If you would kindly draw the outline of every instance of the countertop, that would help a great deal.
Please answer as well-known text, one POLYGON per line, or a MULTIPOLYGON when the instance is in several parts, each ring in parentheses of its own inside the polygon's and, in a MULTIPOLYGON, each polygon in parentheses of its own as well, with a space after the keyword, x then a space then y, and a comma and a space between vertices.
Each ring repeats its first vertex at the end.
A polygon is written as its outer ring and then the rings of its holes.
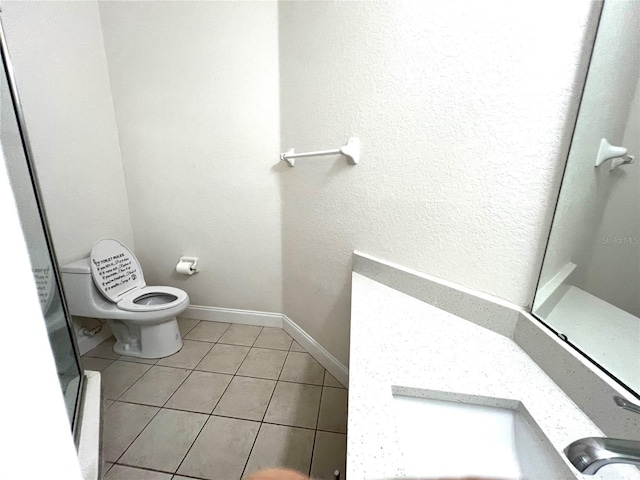
MULTIPOLYGON (((521 402, 558 453, 571 442, 583 437, 604 435, 597 427, 513 340, 414 298, 354 272, 352 276, 352 298, 347 473, 348 480, 396 478, 403 476, 401 453, 395 443, 392 407, 392 386, 448 392, 462 400, 467 395, 506 399, 521 402)), ((566 478, 593 479, 639 479, 640 472, 631 466, 607 466, 595 476, 584 476, 576 473, 566 478)))

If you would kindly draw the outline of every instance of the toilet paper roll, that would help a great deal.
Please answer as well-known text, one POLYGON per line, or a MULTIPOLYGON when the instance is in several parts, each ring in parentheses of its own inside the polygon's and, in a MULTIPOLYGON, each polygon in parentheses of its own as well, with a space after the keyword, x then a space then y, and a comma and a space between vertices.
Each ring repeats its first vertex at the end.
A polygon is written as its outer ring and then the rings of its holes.
POLYGON ((177 264, 176 269, 177 273, 182 274, 188 275, 192 275, 196 272, 192 269, 193 263, 189 262, 181 261, 177 264))

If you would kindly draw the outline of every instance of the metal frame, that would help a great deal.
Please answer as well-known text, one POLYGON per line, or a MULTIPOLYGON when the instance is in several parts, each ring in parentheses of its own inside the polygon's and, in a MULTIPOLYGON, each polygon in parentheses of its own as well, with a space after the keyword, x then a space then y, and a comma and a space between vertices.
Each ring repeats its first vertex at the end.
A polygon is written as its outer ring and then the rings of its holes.
POLYGON ((80 359, 80 354, 75 332, 66 302, 54 247, 52 242, 39 182, 32 158, 33 158, 25 122, 7 46, 5 34, 0 14, 0 45, 3 67, 6 76, 16 118, 19 132, 34 193, 52 266, 67 326, 71 337, 73 350, 79 370, 79 382, 71 427, 76 446, 78 445, 83 401, 86 386, 85 381, 84 369, 80 359))

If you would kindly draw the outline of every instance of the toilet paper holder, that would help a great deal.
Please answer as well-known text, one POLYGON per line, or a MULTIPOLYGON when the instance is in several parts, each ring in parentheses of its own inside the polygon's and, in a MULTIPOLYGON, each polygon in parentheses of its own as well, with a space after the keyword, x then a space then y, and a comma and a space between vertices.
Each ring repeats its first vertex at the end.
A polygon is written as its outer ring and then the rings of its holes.
POLYGON ((189 264, 189 272, 188 274, 198 273, 200 271, 197 267, 198 257, 194 257, 184 256, 182 258, 181 256, 179 261, 178 266, 185 264, 189 264))

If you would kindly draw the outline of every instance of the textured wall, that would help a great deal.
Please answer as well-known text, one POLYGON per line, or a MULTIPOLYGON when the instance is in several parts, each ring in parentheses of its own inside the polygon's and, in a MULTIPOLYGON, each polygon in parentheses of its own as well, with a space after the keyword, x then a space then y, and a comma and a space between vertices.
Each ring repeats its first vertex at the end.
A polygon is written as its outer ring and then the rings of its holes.
POLYGON ((36 165, 58 259, 63 264, 88 254, 93 243, 100 238, 111 235, 132 245, 133 239, 109 80, 97 2, 18 2, 4 0, 2 18, 36 165))
POLYGON ((590 3, 555 4, 552 16, 547 5, 532 2, 508 4, 501 2, 281 2, 280 7, 281 147, 299 151, 336 147, 353 134, 362 138, 363 156, 360 166, 346 166, 343 159, 301 159, 295 168, 279 167, 282 195, 284 312, 342 361, 347 363, 349 340, 349 279, 351 250, 356 249, 526 306, 532 297, 552 209, 568 145, 589 48, 595 24, 590 3))
POLYGON ((550 279, 569 261, 577 264, 574 284, 632 313, 638 311, 640 263, 638 244, 606 244, 602 237, 610 239, 639 236, 640 216, 638 191, 640 164, 629 165, 610 172, 608 163, 596 170, 595 161, 601 139, 606 138, 614 145, 626 145, 631 155, 638 155, 638 139, 640 135, 634 116, 638 115, 638 99, 634 97, 640 75, 640 61, 637 50, 637 40, 640 27, 640 2, 613 2, 605 5, 573 140, 548 250, 541 278, 541 285, 550 279))
MULTIPOLYGON (((599 227, 593 239, 593 250, 584 281, 581 288, 635 315, 640 317, 640 166, 638 162, 640 158, 640 77, 639 77, 621 143, 636 159, 636 163, 615 170, 611 180, 615 182, 607 197, 599 227)), ((636 31, 640 31, 640 24, 636 31)))
POLYGON ((277 174, 271 168, 279 159, 279 106, 277 6, 276 2, 100 2, 100 8, 137 252, 148 283, 171 285, 187 290, 193 304, 278 312, 282 310, 280 199, 277 174), (200 256, 202 273, 189 277, 175 275, 174 268, 181 255, 200 256))

